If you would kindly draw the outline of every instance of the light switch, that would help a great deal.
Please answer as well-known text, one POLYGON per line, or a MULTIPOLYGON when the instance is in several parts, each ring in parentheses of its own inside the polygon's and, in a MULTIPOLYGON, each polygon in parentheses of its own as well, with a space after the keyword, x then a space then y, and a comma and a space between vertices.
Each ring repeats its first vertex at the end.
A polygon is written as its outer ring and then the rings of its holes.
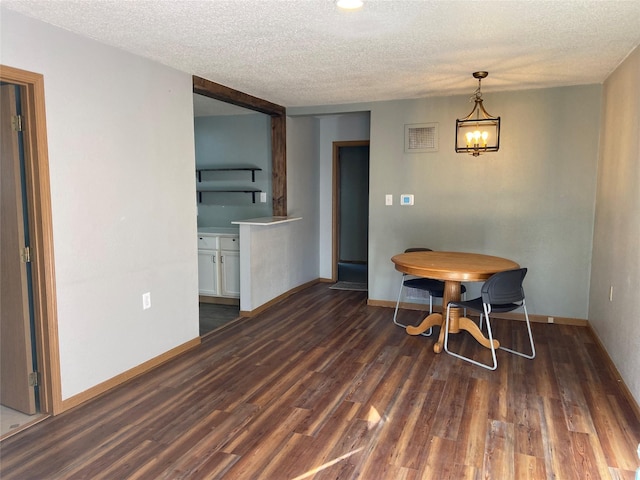
POLYGON ((393 205, 393 195, 391 194, 386 194, 385 197, 385 205, 388 206, 393 205))
POLYGON ((267 193, 265 192, 260 192, 260 202, 262 203, 266 203, 267 199, 267 193))
POLYGON ((151 303, 150 292, 147 292, 142 295, 143 310, 145 310, 151 308, 151 303))

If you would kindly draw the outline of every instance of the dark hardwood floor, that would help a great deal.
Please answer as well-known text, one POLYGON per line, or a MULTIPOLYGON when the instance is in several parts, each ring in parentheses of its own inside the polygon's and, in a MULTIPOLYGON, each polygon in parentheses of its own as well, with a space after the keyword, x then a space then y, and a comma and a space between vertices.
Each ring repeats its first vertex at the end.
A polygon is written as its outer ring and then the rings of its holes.
POLYGON ((213 304, 209 303, 199 303, 199 332, 200 336, 204 336, 226 324, 236 319, 240 316, 240 310, 238 305, 213 304))
MULTIPOLYGON (((173 360, 84 405, 43 422, 1 442, 1 479, 309 479, 577 479, 633 479, 638 463, 636 450, 640 437, 640 424, 588 328, 550 324, 533 324, 538 356, 531 361, 499 351, 497 371, 491 372, 432 350, 433 338, 411 337, 391 323, 392 309, 366 306, 366 293, 332 290, 324 283, 299 292, 257 316, 236 321, 204 337, 202 345, 173 360)), ((495 336, 504 341, 525 342, 524 323, 495 320, 495 336)), ((454 345, 473 355, 488 355, 467 333, 453 337, 454 345)), ((419 323, 421 312, 401 311, 402 322, 419 323)))

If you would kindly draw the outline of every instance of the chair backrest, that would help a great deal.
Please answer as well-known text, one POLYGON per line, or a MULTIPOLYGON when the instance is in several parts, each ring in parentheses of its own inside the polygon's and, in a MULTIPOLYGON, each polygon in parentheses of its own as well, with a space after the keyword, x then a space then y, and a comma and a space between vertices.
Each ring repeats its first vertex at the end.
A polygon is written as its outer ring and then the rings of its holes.
POLYGON ((422 247, 411 247, 413 248, 408 248, 403 252, 406 253, 423 251, 431 251, 433 250, 428 248, 422 247))
POLYGON ((483 302, 490 304, 506 304, 520 302, 525 298, 522 284, 527 273, 527 268, 521 268, 497 273, 491 276, 483 285, 481 291, 483 302))

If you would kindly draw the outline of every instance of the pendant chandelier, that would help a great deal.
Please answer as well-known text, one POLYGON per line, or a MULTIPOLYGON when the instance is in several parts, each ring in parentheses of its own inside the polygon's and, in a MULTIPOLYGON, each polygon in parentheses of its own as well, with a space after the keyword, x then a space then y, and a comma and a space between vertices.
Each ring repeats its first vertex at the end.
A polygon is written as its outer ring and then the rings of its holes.
POLYGON ((488 76, 488 72, 482 71, 472 73, 474 78, 478 79, 478 87, 471 99, 475 104, 473 109, 469 115, 462 119, 456 119, 456 153, 467 153, 476 157, 485 152, 494 152, 499 150, 500 117, 493 117, 484 109, 481 90, 481 80, 488 76))

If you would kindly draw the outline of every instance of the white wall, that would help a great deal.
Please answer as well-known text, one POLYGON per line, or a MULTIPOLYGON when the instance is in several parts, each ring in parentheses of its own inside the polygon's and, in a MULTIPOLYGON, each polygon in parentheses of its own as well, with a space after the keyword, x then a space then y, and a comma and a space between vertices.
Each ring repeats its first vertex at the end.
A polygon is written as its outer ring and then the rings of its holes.
POLYGON ((640 284, 640 142, 637 137, 640 130, 640 48, 636 48, 634 52, 613 72, 604 84, 602 110, 602 122, 592 266, 592 278, 589 301, 589 320, 638 403, 640 403, 640 320, 637 307, 640 284), (613 301, 609 301, 610 286, 613 286, 613 301))
POLYGON ((196 214, 195 207, 193 115, 191 76, 9 11, 1 9, 1 64, 44 74, 47 122, 62 385, 62 399, 67 399, 198 336, 196 214), (144 292, 151 292, 152 308, 143 312, 141 297, 144 292))
POLYGON ((271 225, 240 225, 241 286, 240 305, 241 310, 249 312, 255 310, 277 297, 295 288, 318 278, 319 256, 318 250, 319 226, 317 139, 317 121, 312 118, 295 119, 287 117, 287 193, 288 217, 301 218, 295 221, 271 225))

